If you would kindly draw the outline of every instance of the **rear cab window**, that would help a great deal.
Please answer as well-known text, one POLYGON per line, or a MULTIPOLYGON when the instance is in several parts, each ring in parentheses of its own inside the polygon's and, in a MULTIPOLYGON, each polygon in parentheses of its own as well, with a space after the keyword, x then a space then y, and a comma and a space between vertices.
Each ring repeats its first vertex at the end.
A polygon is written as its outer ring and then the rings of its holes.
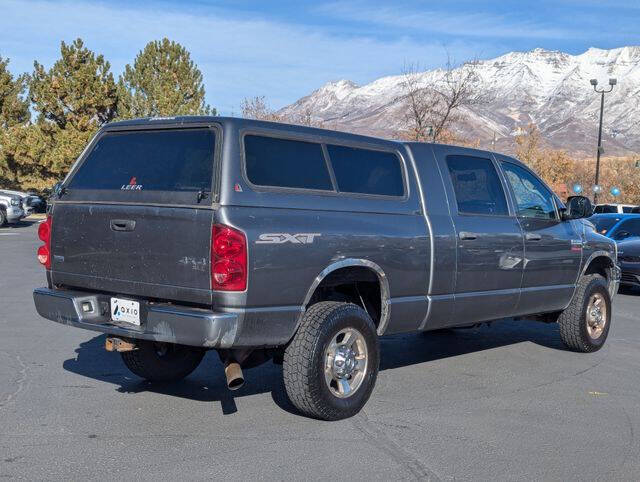
POLYGON ((213 128, 183 128, 179 129, 164 129, 121 131, 107 131, 96 140, 65 186, 69 193, 64 199, 77 200, 116 201, 179 204, 197 204, 203 199, 211 197, 214 184, 214 157, 216 146, 216 134, 213 128))
POLYGON ((245 134, 243 139, 246 179, 253 185, 258 187, 295 189, 321 191, 335 194, 403 197, 405 193, 405 183, 401 161, 398 155, 393 152, 302 140, 281 138, 255 134, 245 134))
POLYGON ((244 149, 247 179, 253 184, 257 186, 290 188, 332 191, 333 188, 327 164, 324 157, 321 144, 310 142, 254 135, 245 135, 244 140, 244 149))
POLYGON ((335 175, 337 186, 339 192, 389 196, 404 196, 404 185, 401 166, 399 158, 393 153, 385 151, 378 151, 339 145, 327 145, 327 150, 335 175))

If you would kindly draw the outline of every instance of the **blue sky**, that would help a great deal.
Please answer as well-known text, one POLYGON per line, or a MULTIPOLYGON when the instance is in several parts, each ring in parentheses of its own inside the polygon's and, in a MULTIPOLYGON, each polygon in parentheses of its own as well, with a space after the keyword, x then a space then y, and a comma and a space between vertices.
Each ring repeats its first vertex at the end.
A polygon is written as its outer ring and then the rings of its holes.
POLYGON ((60 41, 81 37, 90 49, 105 55, 116 77, 147 42, 165 36, 186 46, 203 73, 208 102, 224 114, 237 114, 243 97, 264 95, 273 107, 282 107, 329 81, 345 78, 363 84, 385 75, 399 74, 406 62, 418 63, 425 68, 443 66, 448 52, 458 63, 475 57, 490 58, 514 50, 528 50, 538 47, 578 54, 590 47, 609 48, 640 44, 640 0, 494 1, 432 1, 400 0, 392 2, 365 1, 319 2, 289 1, 228 1, 186 0, 182 2, 46 0, 32 1, 1 0, 0 5, 0 56, 11 58, 10 68, 15 73, 31 71, 34 59, 49 67, 59 55, 60 41))

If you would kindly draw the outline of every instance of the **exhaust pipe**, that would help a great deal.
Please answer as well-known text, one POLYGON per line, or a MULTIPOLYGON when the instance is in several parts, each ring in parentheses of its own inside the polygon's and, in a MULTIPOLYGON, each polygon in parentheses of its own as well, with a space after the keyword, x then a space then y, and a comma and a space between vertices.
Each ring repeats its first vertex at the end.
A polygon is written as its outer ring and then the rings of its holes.
POLYGON ((244 385, 244 379, 242 371, 240 364, 234 361, 227 361, 225 364, 225 373, 227 382, 227 386, 229 390, 236 390, 240 388, 244 385))

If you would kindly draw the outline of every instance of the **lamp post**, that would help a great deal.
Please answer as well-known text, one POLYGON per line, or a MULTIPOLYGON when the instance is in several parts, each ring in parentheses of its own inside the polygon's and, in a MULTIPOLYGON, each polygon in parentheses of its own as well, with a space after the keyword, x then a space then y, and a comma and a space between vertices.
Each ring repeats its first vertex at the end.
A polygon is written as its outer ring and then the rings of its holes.
POLYGON ((593 87, 595 92, 601 94, 600 114, 599 123, 598 140, 597 155, 594 191, 594 204, 597 204, 598 192, 597 188, 599 184, 600 156, 603 151, 602 144, 602 125, 603 119, 604 97, 605 93, 608 93, 612 91, 617 82, 616 78, 609 78, 609 89, 597 89, 598 82, 597 79, 591 79, 590 83, 593 87))

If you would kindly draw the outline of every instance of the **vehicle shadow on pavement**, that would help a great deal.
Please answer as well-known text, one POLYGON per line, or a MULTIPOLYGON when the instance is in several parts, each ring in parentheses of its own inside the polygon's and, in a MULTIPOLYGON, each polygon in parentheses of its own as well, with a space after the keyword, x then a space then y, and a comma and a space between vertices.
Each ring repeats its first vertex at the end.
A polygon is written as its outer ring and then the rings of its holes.
POLYGON ((106 335, 100 335, 80 344, 76 350, 76 357, 63 362, 63 369, 92 379, 115 384, 119 392, 133 394, 144 392, 152 392, 204 402, 220 402, 223 414, 228 415, 237 412, 235 398, 271 392, 273 401, 284 410, 295 413, 295 409, 287 399, 281 375, 281 367, 269 362, 255 368, 243 370, 246 382, 242 388, 233 392, 227 389, 223 366, 214 350, 208 352, 198 368, 193 373, 183 380, 171 383, 153 383, 141 379, 128 370, 118 353, 107 352, 104 348, 106 335))
MULTIPOLYGON (((209 351, 200 365, 190 376, 181 381, 167 384, 147 382, 130 373, 117 353, 106 352, 104 348, 106 335, 100 335, 80 344, 76 351, 76 357, 65 361, 62 366, 67 371, 93 379, 114 384, 119 392, 131 394, 150 392, 206 402, 219 402, 223 414, 229 415, 237 412, 236 398, 270 392, 274 403, 287 412, 297 413, 287 398, 281 376, 282 367, 269 362, 245 371, 245 385, 237 391, 229 391, 226 387, 223 366, 215 352, 209 351)), ((516 322, 502 321, 492 325, 466 329, 449 330, 429 333, 392 335, 381 338, 381 359, 380 370, 393 369, 520 343, 529 342, 548 348, 564 349, 559 336, 557 325, 523 321, 516 322)))
POLYGON ((26 218, 14 223, 4 225, 3 228, 6 229, 16 229, 27 228, 40 223, 45 218, 26 218))
POLYGON ((627 295, 636 296, 640 295, 640 289, 637 287, 633 286, 621 285, 619 288, 618 293, 620 294, 627 295))

